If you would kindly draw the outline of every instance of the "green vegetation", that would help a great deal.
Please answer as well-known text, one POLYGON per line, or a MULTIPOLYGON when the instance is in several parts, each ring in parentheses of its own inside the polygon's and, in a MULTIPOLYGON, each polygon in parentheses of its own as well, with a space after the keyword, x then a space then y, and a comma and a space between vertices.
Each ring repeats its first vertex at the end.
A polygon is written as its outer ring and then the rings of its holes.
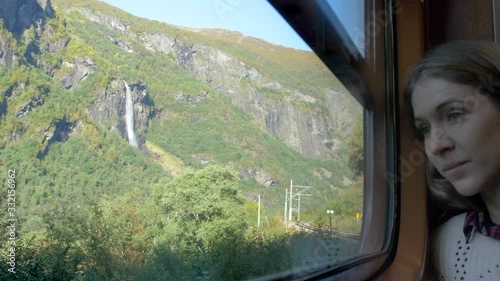
MULTIPOLYGON (((323 160, 308 158, 267 133, 254 118, 209 84, 196 78, 179 63, 174 55, 149 50, 137 37, 146 33, 157 33, 189 43, 206 44, 220 49, 282 85, 283 89, 262 86, 255 89, 274 101, 284 100, 293 88, 318 99, 316 103, 294 101, 293 105, 305 112, 326 113, 325 88, 337 91, 343 87, 311 53, 270 45, 257 39, 247 38, 236 44, 231 41, 236 35, 207 30, 199 33, 133 17, 100 1, 53 0, 56 18, 46 20, 51 31, 40 37, 34 27, 15 37, 0 26, 0 37, 9 41, 18 58, 18 65, 0 68, 0 172, 5 176, 10 168, 16 170, 17 266, 16 280, 164 280, 167 275, 172 280, 239 280, 290 269, 301 264, 303 258, 314 256, 313 241, 324 237, 327 221, 324 210, 333 207, 336 212, 335 230, 358 234, 361 224, 352 220, 362 209, 362 176, 359 167, 362 155, 362 125, 358 125, 346 139, 350 132, 330 132, 340 144, 337 160, 323 160), (99 123, 89 111, 100 96, 111 97, 111 81, 122 80, 144 84, 153 113, 149 120, 144 152, 132 146, 110 124, 120 119, 99 123), (302 221, 307 221, 317 232, 304 232, 294 227, 286 230, 283 221, 283 201, 291 178, 298 185, 313 186, 311 197, 302 204, 302 221), (91 61, 96 68, 69 90, 61 84, 79 61, 91 61), (79 9, 101 16, 110 15, 121 20, 133 35, 109 28, 86 18, 79 9), (256 179, 243 177, 242 171, 252 169, 268 174, 275 182, 276 186, 266 187, 256 179), (257 194, 262 196, 261 225, 257 228, 257 194), (135 51, 129 52, 118 47, 116 41, 128 43, 135 51), (33 43, 43 51, 28 56, 27 51, 33 43), (195 102, 187 102, 178 96, 204 96, 195 102), (62 48, 52 48, 54 42, 61 43, 62 48), (70 128, 61 133, 61 123, 70 128), (296 249, 307 244, 303 251, 296 249), (38 63, 30 61, 32 55, 38 63)), ((1 243, 6 243, 8 232, 4 227, 0 232, 1 243)), ((0 271, 0 280, 15 280, 4 271, 0 271)), ((2 252, 0 262, 6 264, 7 256, 2 252)), ((244 79, 244 87, 257 87, 244 79)), ((4 212, 0 217, 5 222, 8 214, 4 212)), ((115 111, 114 119, 121 118, 115 111)), ((4 199, 0 206, 7 207, 4 199)))
MULTIPOLYGON (((164 280, 166 275, 173 280, 196 280, 199 276, 217 280, 239 280, 289 269, 292 261, 290 254, 296 237, 308 237, 304 234, 287 234, 281 230, 267 227, 265 239, 249 227, 243 208, 244 198, 239 194, 237 175, 229 169, 212 166, 196 172, 189 172, 177 178, 156 184, 151 195, 138 189, 112 199, 106 195, 94 203, 77 206, 66 205, 44 217, 45 231, 34 231, 22 236, 18 243, 18 265, 15 280, 164 280)), ((2 255, 2 262, 6 261, 6 255, 2 255)), ((3 278, 7 277, 2 270, 3 278)))
POLYGON ((329 228, 329 216, 326 216, 324 210, 334 210, 334 213, 332 221, 332 228, 343 232, 358 235, 360 235, 362 220, 361 216, 363 212, 363 178, 361 175, 351 186, 342 192, 339 196, 331 200, 319 208, 309 210, 302 216, 308 221, 313 221, 321 228, 329 228))
POLYGON ((363 173, 364 167, 364 157, 363 146, 364 148, 363 141, 364 143, 363 134, 363 120, 358 120, 352 132, 349 137, 347 144, 349 161, 348 164, 352 171, 354 171, 355 175, 358 176, 363 173))

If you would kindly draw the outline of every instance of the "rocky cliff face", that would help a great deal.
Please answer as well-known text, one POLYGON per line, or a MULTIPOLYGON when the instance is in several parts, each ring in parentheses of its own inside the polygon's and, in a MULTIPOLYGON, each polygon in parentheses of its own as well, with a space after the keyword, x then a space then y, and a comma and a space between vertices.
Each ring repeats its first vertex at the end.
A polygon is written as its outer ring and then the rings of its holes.
POLYGON ((42 25, 46 17, 54 17, 54 12, 51 5, 50 0, 0 0, 0 17, 3 18, 5 27, 10 31, 18 34, 34 25, 38 28, 42 25))
MULTIPOLYGON (((124 139, 128 139, 125 120, 126 92, 124 81, 115 79, 108 84, 107 89, 98 96, 87 110, 90 116, 97 122, 106 126, 109 130, 118 132, 124 139)), ((150 119, 154 113, 154 103, 146 92, 147 88, 145 84, 139 83, 132 83, 128 85, 131 91, 133 103, 134 121, 134 130, 137 137, 139 148, 142 149, 145 143, 150 119)))
POLYGON ((17 54, 13 47, 13 38, 0 34, 0 65, 7 66, 12 66, 17 64, 17 58, 23 56, 27 62, 35 66, 39 66, 50 74, 54 68, 53 65, 46 63, 42 60, 42 54, 47 54, 56 53, 62 51, 68 42, 68 38, 58 38, 54 40, 55 31, 51 26, 46 24, 47 20, 55 16, 50 0, 0 0, 0 17, 3 19, 5 28, 16 36, 21 36, 27 29, 34 28, 34 37, 28 36, 24 38, 27 47, 24 54, 17 54))
POLYGON ((82 122, 78 121, 70 122, 64 119, 60 119, 58 120, 54 120, 50 125, 43 133, 44 137, 42 141, 42 148, 37 156, 39 159, 43 159, 49 151, 51 145, 56 142, 66 142, 71 135, 80 133, 83 126, 82 122))
POLYGON ((10 87, 3 93, 3 101, 0 106, 0 117, 1 117, 6 114, 9 103, 9 99, 18 98, 21 93, 24 89, 26 84, 23 80, 23 82, 17 83, 17 84, 10 87))
MULTIPOLYGON (((268 78, 256 69, 218 49, 208 46, 198 44, 190 45, 174 40, 172 48, 159 49, 165 53, 173 52, 179 64, 199 79, 211 85, 220 92, 230 97, 233 102, 252 115, 262 130, 279 139, 306 156, 325 160, 335 159, 338 148, 339 141, 332 135, 332 131, 345 132, 353 119, 348 112, 339 109, 338 104, 341 93, 326 89, 322 89, 328 103, 327 112, 323 111, 324 107, 317 106, 323 102, 305 93, 284 87, 278 82, 268 78), (280 91, 281 98, 270 97, 266 92, 275 92, 280 91)), ((165 46, 166 39, 160 39, 154 46, 165 46)))
POLYGON ((84 58, 78 58, 73 62, 63 62, 63 66, 70 69, 68 73, 67 70, 64 76, 65 77, 61 80, 61 84, 67 89, 73 89, 79 85, 87 76, 99 70, 99 67, 93 62, 91 58, 86 57, 84 58))
MULTIPOLYGON (((328 88, 317 89, 316 95, 299 91, 272 79, 255 67, 215 47, 198 43, 187 43, 180 37, 150 32, 138 33, 126 22, 100 12, 82 8, 69 8, 73 11, 78 12, 91 21, 109 28, 109 33, 103 35, 120 48, 130 53, 144 50, 133 50, 139 45, 152 52, 160 52, 173 56, 178 64, 195 77, 229 98, 236 105, 252 116, 254 121, 261 130, 282 141, 292 148, 309 157, 325 160, 337 159, 343 142, 341 138, 349 132, 354 120, 354 113, 342 108, 343 101, 340 93, 328 88)), ((89 75, 102 70, 89 56, 75 57, 68 61, 49 62, 43 55, 62 53, 70 40, 69 36, 55 36, 56 32, 50 25, 45 24, 46 19, 54 16, 50 0, 0 0, 0 14, 4 19, 7 28, 13 32, 20 32, 35 25, 35 38, 29 43, 24 56, 27 62, 43 69, 48 74, 59 80, 62 86, 70 90, 77 88, 89 75)), ((98 98, 86 109, 92 118, 127 139, 124 119, 125 107, 125 87, 121 80, 111 79, 106 90, 98 94, 98 98)), ((154 113, 153 102, 146 93, 147 85, 137 82, 130 85, 134 102, 135 128, 141 148, 145 141, 149 120, 154 113)), ((0 65, 11 66, 17 64, 17 55, 13 48, 14 40, 0 34, 0 65)), ((38 96, 19 112, 18 117, 27 114, 35 107, 43 104, 43 96, 38 96)), ((181 93, 174 98, 190 102, 195 102, 206 97, 206 94, 200 96, 193 93, 181 93)), ((0 107, 0 116, 6 111, 7 106, 5 97, 0 107)))
POLYGON ((5 66, 9 67, 12 66, 17 65, 17 57, 13 48, 13 43, 14 45, 13 39, 9 37, 2 34, 0 34, 0 66, 5 66))
MULTIPOLYGON (((112 30, 126 35, 132 40, 138 40, 147 50, 173 55, 179 64, 190 73, 202 81, 210 85, 221 93, 231 98, 232 102, 253 116, 258 125, 262 130, 279 139, 306 156, 325 160, 336 159, 341 142, 332 132, 349 132, 354 120, 354 114, 338 106, 343 103, 340 93, 329 89, 320 89, 325 99, 319 100, 308 94, 284 86, 278 82, 271 79, 253 67, 219 49, 207 45, 183 43, 180 39, 160 34, 152 33, 136 34, 131 32, 128 24, 108 15, 95 14, 88 10, 79 11, 89 19, 105 26, 112 30), (283 95, 279 98, 274 98, 267 93, 278 91, 283 95)), ((108 35, 119 46, 126 46, 121 48, 129 52, 135 51, 127 44, 117 41, 112 36, 108 35)))

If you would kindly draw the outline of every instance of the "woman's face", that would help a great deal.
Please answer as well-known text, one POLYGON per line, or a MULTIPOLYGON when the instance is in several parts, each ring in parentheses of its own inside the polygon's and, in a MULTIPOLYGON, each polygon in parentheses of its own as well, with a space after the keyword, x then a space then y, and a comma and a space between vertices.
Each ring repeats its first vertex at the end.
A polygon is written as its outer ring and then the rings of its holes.
POLYGON ((442 79, 429 78, 421 80, 417 83, 412 95, 412 102, 415 118, 415 124, 424 137, 426 154, 433 165, 440 173, 444 177, 451 182, 457 191, 464 196, 470 196, 481 193, 487 194, 500 188, 500 111, 494 103, 484 95, 480 94, 477 89, 471 86, 449 82, 442 79))

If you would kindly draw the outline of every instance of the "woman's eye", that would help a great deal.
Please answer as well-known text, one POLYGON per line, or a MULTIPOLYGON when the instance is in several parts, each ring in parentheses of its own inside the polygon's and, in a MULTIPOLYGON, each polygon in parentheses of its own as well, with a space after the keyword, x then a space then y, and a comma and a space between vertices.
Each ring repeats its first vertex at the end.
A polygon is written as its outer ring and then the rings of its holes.
POLYGON ((446 121, 454 121, 458 120, 462 117, 462 113, 459 111, 451 111, 447 113, 446 117, 446 121))
POLYGON ((428 135, 430 131, 430 130, 429 126, 418 126, 417 128, 421 135, 422 134, 424 136, 428 135))

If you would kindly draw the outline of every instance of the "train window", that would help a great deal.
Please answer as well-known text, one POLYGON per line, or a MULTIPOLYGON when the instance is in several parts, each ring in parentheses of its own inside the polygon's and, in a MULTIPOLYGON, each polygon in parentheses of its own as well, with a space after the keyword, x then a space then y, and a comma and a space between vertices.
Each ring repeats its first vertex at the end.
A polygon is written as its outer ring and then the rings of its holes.
POLYGON ((372 278, 391 261, 397 231, 396 184, 395 107, 391 48, 393 1, 376 0, 366 1, 321 0, 309 1, 190 1, 167 4, 168 14, 180 20, 207 17, 224 24, 224 19, 247 21, 236 26, 249 31, 260 28, 277 31, 265 40, 215 26, 184 26, 145 9, 160 11, 153 2, 141 1, 141 7, 123 6, 129 13, 110 5, 123 1, 52 0, 43 4, 33 1, 37 19, 31 23, 13 20, 8 16, 19 12, 7 9, 0 11, 5 23, 0 30, 0 89, 4 95, 0 107, 0 160, 19 205, 18 211, 1 214, 5 222, 16 218, 16 229, 0 233, 7 246, 13 238, 19 247, 0 258, 3 264, 13 264, 16 272, 0 272, 0 279, 185 280, 319 280, 323 279, 354 280, 372 278))
POLYGON ((396 204, 398 191, 396 165, 394 161, 397 155, 395 126, 393 117, 395 113, 395 94, 392 45, 392 16, 401 10, 397 2, 389 1, 350 1, 347 5, 346 1, 313 1, 290 4, 283 1, 270 1, 295 29, 363 107, 364 113, 364 181, 363 226, 360 238, 361 246, 356 256, 344 263, 345 267, 336 267, 314 276, 318 279, 328 277, 334 280, 360 280, 374 277, 390 262, 394 249, 393 244, 396 238, 398 224, 394 215, 397 213, 396 204))

